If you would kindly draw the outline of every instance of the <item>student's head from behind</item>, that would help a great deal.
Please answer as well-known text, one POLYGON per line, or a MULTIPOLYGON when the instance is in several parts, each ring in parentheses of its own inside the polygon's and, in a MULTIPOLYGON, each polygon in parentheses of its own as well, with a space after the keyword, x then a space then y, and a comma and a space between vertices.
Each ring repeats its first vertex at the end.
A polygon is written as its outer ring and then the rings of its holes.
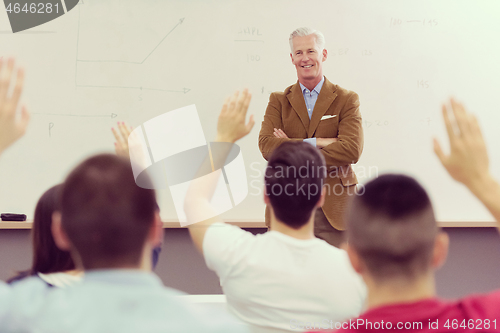
POLYGON ((161 233, 159 226, 159 217, 154 190, 144 189, 137 186, 134 179, 132 168, 128 159, 108 154, 104 154, 89 158, 76 167, 67 177, 62 187, 60 202, 60 212, 54 214, 54 237, 59 247, 70 249, 74 259, 86 269, 127 268, 133 268, 151 260, 147 255, 151 253, 151 247, 157 243, 161 233))
POLYGON ((318 149, 307 143, 290 141, 282 144, 274 150, 268 162, 265 174, 265 200, 266 204, 270 204, 275 217, 281 222, 294 229, 298 229, 305 225, 309 220, 314 211, 324 203, 324 196, 323 185, 326 174, 326 168, 324 159, 318 149))
POLYGON ((347 228, 348 252, 354 268, 365 277, 377 284, 384 284, 394 280, 413 282, 424 276, 428 276, 436 268, 443 264, 446 258, 448 246, 448 238, 437 226, 431 202, 425 190, 415 179, 404 175, 388 174, 379 177, 367 183, 357 196, 353 200, 347 215, 347 228))
POLYGON ((46 274, 73 270, 75 267, 73 261, 69 252, 60 250, 56 245, 52 236, 51 230, 52 220, 52 216, 57 207, 58 194, 61 189, 62 185, 56 185, 47 190, 40 198, 37 203, 34 214, 34 221, 32 231, 33 253, 33 261, 31 270, 31 274, 38 273, 42 273, 46 274))

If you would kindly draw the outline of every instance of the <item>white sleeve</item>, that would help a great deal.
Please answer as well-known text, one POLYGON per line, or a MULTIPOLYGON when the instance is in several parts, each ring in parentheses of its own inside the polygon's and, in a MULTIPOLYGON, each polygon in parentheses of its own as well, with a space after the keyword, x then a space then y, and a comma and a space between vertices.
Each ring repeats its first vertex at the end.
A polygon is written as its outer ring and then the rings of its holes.
POLYGON ((215 223, 207 229, 203 243, 203 252, 207 267, 216 272, 220 279, 221 285, 230 274, 241 264, 243 260, 250 250, 255 240, 255 236, 251 233, 241 229, 235 226, 223 223, 215 223))

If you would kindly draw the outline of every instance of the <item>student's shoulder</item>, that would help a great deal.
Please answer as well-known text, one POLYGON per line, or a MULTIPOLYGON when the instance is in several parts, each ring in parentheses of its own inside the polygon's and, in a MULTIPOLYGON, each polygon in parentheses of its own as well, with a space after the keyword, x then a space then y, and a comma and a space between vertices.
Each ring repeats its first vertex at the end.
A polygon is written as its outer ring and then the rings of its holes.
POLYGON ((463 309, 467 316, 471 318, 481 319, 486 320, 486 319, 493 320, 500 317, 500 289, 492 292, 484 294, 476 294, 465 297, 457 301, 456 307, 463 309))
POLYGON ((235 237, 253 238, 255 236, 251 232, 244 230, 237 226, 225 223, 219 222, 211 225, 207 230, 207 234, 205 237, 210 234, 209 238, 214 236, 218 238, 222 237, 230 240, 235 237))
POLYGON ((199 300, 200 295, 189 295, 171 288, 165 287, 163 290, 163 296, 168 299, 167 308, 164 312, 169 314, 168 322, 172 324, 172 318, 174 318, 179 322, 183 323, 184 332, 193 332, 197 330, 205 332, 215 332, 228 333, 247 332, 245 324, 244 326, 235 318, 228 313, 225 307, 215 306, 209 302, 205 303, 203 299, 199 300))
POLYGON ((317 238, 315 239, 316 245, 316 251, 317 251, 327 256, 334 258, 338 258, 342 260, 348 259, 346 250, 340 249, 329 244, 325 241, 321 239, 317 238))

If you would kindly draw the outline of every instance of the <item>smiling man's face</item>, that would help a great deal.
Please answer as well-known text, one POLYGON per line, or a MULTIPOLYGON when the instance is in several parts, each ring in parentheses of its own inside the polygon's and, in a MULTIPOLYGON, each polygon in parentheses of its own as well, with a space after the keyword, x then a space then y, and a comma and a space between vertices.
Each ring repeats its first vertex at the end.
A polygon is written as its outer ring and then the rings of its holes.
POLYGON ((327 53, 326 49, 321 50, 317 45, 315 35, 310 35, 306 36, 300 36, 294 37, 292 41, 293 45, 293 51, 291 54, 292 63, 295 65, 299 82, 306 86, 314 84, 313 89, 316 84, 320 82, 323 76, 322 67, 322 63, 327 59, 327 53))

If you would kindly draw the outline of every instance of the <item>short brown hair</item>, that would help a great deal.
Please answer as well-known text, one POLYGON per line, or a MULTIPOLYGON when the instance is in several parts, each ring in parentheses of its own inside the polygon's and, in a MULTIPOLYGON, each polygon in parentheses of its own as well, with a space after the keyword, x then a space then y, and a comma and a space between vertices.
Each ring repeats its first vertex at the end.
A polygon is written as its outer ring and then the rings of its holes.
POLYGON ((154 215, 157 208, 154 190, 141 188, 135 184, 132 168, 129 160, 109 154, 103 154, 89 158, 76 167, 69 175, 65 181, 61 192, 61 204, 62 226, 75 249, 78 253, 85 269, 109 268, 139 264, 147 235, 154 223, 154 215))
POLYGON ((429 270, 436 236, 438 229, 430 200, 425 190, 415 179, 404 175, 388 174, 379 177, 367 183, 361 191, 362 195, 356 196, 352 202, 347 217, 347 236, 349 245, 353 247, 359 255, 373 278, 379 282, 393 277, 405 277, 409 279, 413 279, 429 270))
POLYGON ((308 143, 302 142, 290 141, 282 144, 274 150, 269 160, 265 175, 265 183, 266 193, 270 200, 275 215, 277 219, 291 227, 297 229, 306 224, 314 210, 316 205, 320 199, 326 171, 325 161, 319 150, 308 143))

